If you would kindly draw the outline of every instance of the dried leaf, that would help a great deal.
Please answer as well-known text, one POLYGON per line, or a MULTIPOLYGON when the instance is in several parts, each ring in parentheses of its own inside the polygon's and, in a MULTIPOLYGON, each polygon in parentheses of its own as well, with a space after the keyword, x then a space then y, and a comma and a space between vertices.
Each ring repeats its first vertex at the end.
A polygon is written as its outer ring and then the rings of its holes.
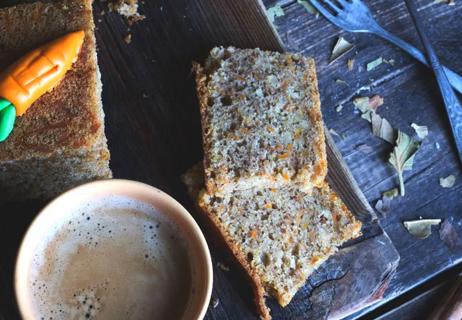
POLYGON ((372 121, 372 113, 374 112, 368 111, 364 113, 362 113, 361 118, 365 119, 366 120, 371 123, 372 121))
POLYGON ((369 107, 369 97, 358 97, 353 100, 353 103, 355 107, 356 108, 363 113, 368 112, 366 111, 371 111, 369 107))
POLYGON ((431 235, 432 231, 431 226, 437 225, 441 223, 441 219, 422 219, 420 220, 408 221, 404 221, 403 224, 410 234, 419 239, 424 239, 431 235))
POLYGON ((441 225, 439 231, 439 235, 441 240, 447 245, 450 250, 455 250, 460 244, 459 236, 456 230, 449 220, 445 219, 441 225))
POLYGON ((369 106, 369 97, 358 97, 353 100, 354 107, 358 109, 363 113, 370 111, 369 106))
POLYGON ((363 113, 365 113, 369 111, 376 112, 379 107, 384 104, 384 100, 381 96, 377 95, 373 95, 375 96, 367 97, 356 97, 353 101, 354 106, 358 109, 363 113))
POLYGON ((379 107, 384 104, 384 100, 381 96, 377 95, 373 95, 369 100, 369 106, 372 110, 376 112, 378 108, 379 107))
POLYGON ((412 169, 414 157, 416 153, 420 147, 420 143, 411 138, 406 134, 398 130, 398 135, 395 147, 392 153, 390 154, 389 163, 391 163, 397 172, 399 180, 400 188, 400 192, 401 196, 405 196, 405 192, 403 176, 403 172, 412 169))
POLYGON ((390 190, 382 193, 382 196, 385 197, 392 199, 398 196, 399 195, 399 191, 398 188, 394 188, 390 190))
POLYGON ((384 103, 384 99, 380 95, 375 95, 371 97, 358 97, 353 100, 354 107, 362 112, 361 117, 367 121, 372 123, 372 128, 373 134, 382 139, 392 144, 396 141, 396 133, 388 121, 377 114, 376 115, 376 110, 384 103))
POLYGON ((297 3, 301 4, 308 12, 316 16, 317 18, 319 15, 319 13, 316 8, 311 5, 307 0, 297 0, 297 3))
POLYGON ((396 141, 396 132, 392 127, 388 121, 377 114, 372 112, 371 116, 372 130, 374 135, 392 144, 396 141))
POLYGON ((383 198, 378 200, 375 206, 375 208, 378 212, 384 216, 387 216, 391 209, 391 199, 387 197, 383 197, 383 198))
POLYGON ((329 64, 330 63, 332 63, 340 57, 347 53, 348 52, 353 49, 354 45, 349 42, 342 37, 339 37, 332 51, 329 64))
POLYGON ((419 139, 423 140, 424 139, 428 136, 428 127, 426 126, 420 126, 414 123, 412 123, 411 126, 415 131, 419 139))
POLYGON ((355 149, 365 154, 369 154, 373 152, 373 148, 366 144, 361 144, 357 146, 356 145, 355 149))
POLYGON ((349 71, 352 71, 353 69, 355 60, 353 59, 348 59, 347 63, 347 67, 349 71))
POLYGON ((393 59, 388 59, 390 60, 383 59, 383 62, 389 64, 389 65, 394 66, 395 62, 395 60, 393 59))
POLYGON ((341 104, 336 107, 336 112, 341 112, 343 108, 343 105, 341 104))
POLYGON ((397 188, 395 188, 388 191, 382 193, 382 199, 378 200, 375 206, 376 210, 384 216, 385 216, 390 212, 391 206, 391 200, 399 195, 399 192, 397 188))
POLYGON ((371 71, 377 67, 384 62, 382 57, 378 57, 378 58, 368 63, 367 64, 366 69, 367 71, 371 71))
POLYGON ((275 6, 268 8, 266 11, 267 16, 270 21, 270 22, 274 23, 276 17, 280 17, 285 15, 283 8, 279 5, 275 5, 275 6))
POLYGON ((440 178, 439 181, 441 187, 446 188, 452 188, 454 186, 456 179, 457 178, 453 175, 449 175, 448 177, 444 178, 440 178))

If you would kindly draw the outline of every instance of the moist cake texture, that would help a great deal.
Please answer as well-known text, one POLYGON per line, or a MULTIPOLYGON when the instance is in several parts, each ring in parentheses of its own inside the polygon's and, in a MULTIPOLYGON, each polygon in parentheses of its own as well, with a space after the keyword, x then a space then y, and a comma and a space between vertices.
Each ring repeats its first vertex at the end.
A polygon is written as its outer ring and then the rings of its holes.
POLYGON ((42 198, 51 198, 76 185, 96 179, 110 178, 112 174, 109 168, 109 160, 110 156, 104 131, 104 115, 101 99, 101 84, 97 61, 91 0, 60 0, 17 5, 13 7, 0 9, 0 67, 4 68, 31 50, 69 32, 84 30, 86 34, 85 40, 78 59, 59 85, 50 92, 44 95, 33 104, 26 114, 18 118, 14 130, 8 139, 0 145, 0 198, 11 200, 42 198))
POLYGON ((298 54, 285 54, 254 49, 239 49, 232 47, 224 48, 220 47, 212 50, 204 66, 195 64, 197 90, 199 96, 203 133, 205 182, 206 189, 211 194, 219 194, 261 186, 278 187, 288 184, 296 184, 306 191, 315 186, 322 186, 327 170, 327 165, 321 112, 314 60, 298 54))
POLYGON ((270 188, 257 188, 235 191, 231 194, 220 197, 209 195, 205 190, 199 191, 203 186, 202 165, 196 165, 182 177, 192 198, 197 199, 197 204, 218 229, 233 253, 248 273, 252 275, 257 287, 262 287, 266 294, 275 297, 282 306, 286 306, 301 286, 303 286, 308 276, 321 264, 337 251, 337 248, 345 242, 360 235, 361 223, 357 221, 345 205, 329 187, 326 183, 320 188, 314 188, 310 196, 295 186, 288 185, 278 189, 270 188))

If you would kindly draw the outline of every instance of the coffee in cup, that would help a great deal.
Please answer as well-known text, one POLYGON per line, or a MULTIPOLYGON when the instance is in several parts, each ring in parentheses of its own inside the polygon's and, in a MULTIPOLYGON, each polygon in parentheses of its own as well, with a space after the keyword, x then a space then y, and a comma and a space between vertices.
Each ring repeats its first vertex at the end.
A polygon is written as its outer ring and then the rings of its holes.
POLYGON ((80 203, 76 206, 62 206, 60 215, 50 214, 47 226, 34 241, 33 255, 28 259, 28 266, 22 266, 21 274, 17 273, 18 280, 23 286, 22 294, 27 294, 27 314, 36 319, 183 319, 194 308, 195 294, 199 293, 197 279, 198 265, 194 262, 196 249, 192 248, 183 225, 169 215, 161 208, 136 198, 112 194, 89 199, 80 203))

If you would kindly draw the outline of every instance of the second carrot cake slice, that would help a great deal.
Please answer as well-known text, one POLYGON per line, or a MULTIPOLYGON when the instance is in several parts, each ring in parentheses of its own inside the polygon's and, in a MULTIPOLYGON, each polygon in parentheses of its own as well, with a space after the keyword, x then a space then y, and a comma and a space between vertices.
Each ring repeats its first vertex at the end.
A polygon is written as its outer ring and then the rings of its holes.
POLYGON ((284 54, 253 49, 229 48, 214 48, 204 66, 195 65, 197 87, 199 95, 203 132, 205 179, 206 190, 211 194, 219 194, 256 187, 280 187, 287 184, 298 184, 303 190, 308 191, 314 187, 322 185, 327 172, 327 166, 323 126, 314 60, 297 54, 284 54))

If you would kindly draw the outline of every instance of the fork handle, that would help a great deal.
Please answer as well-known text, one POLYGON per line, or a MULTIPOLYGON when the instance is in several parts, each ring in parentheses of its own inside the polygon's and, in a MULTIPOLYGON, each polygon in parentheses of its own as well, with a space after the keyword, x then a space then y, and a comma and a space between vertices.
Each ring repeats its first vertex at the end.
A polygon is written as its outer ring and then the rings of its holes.
MULTIPOLYGON (((379 36, 384 39, 389 41, 408 53, 416 59, 428 67, 431 67, 424 54, 420 50, 401 39, 392 34, 381 27, 377 26, 373 29, 373 33, 379 36)), ((444 66, 442 66, 448 80, 452 87, 460 93, 462 93, 462 77, 456 73, 449 69, 444 66)))
POLYGON ((418 17, 417 9, 414 0, 405 0, 406 4, 408 8, 422 42, 426 50, 427 55, 436 77, 444 102, 458 152, 459 158, 462 162, 462 107, 450 85, 447 78, 444 73, 440 62, 426 33, 425 26, 418 17))

